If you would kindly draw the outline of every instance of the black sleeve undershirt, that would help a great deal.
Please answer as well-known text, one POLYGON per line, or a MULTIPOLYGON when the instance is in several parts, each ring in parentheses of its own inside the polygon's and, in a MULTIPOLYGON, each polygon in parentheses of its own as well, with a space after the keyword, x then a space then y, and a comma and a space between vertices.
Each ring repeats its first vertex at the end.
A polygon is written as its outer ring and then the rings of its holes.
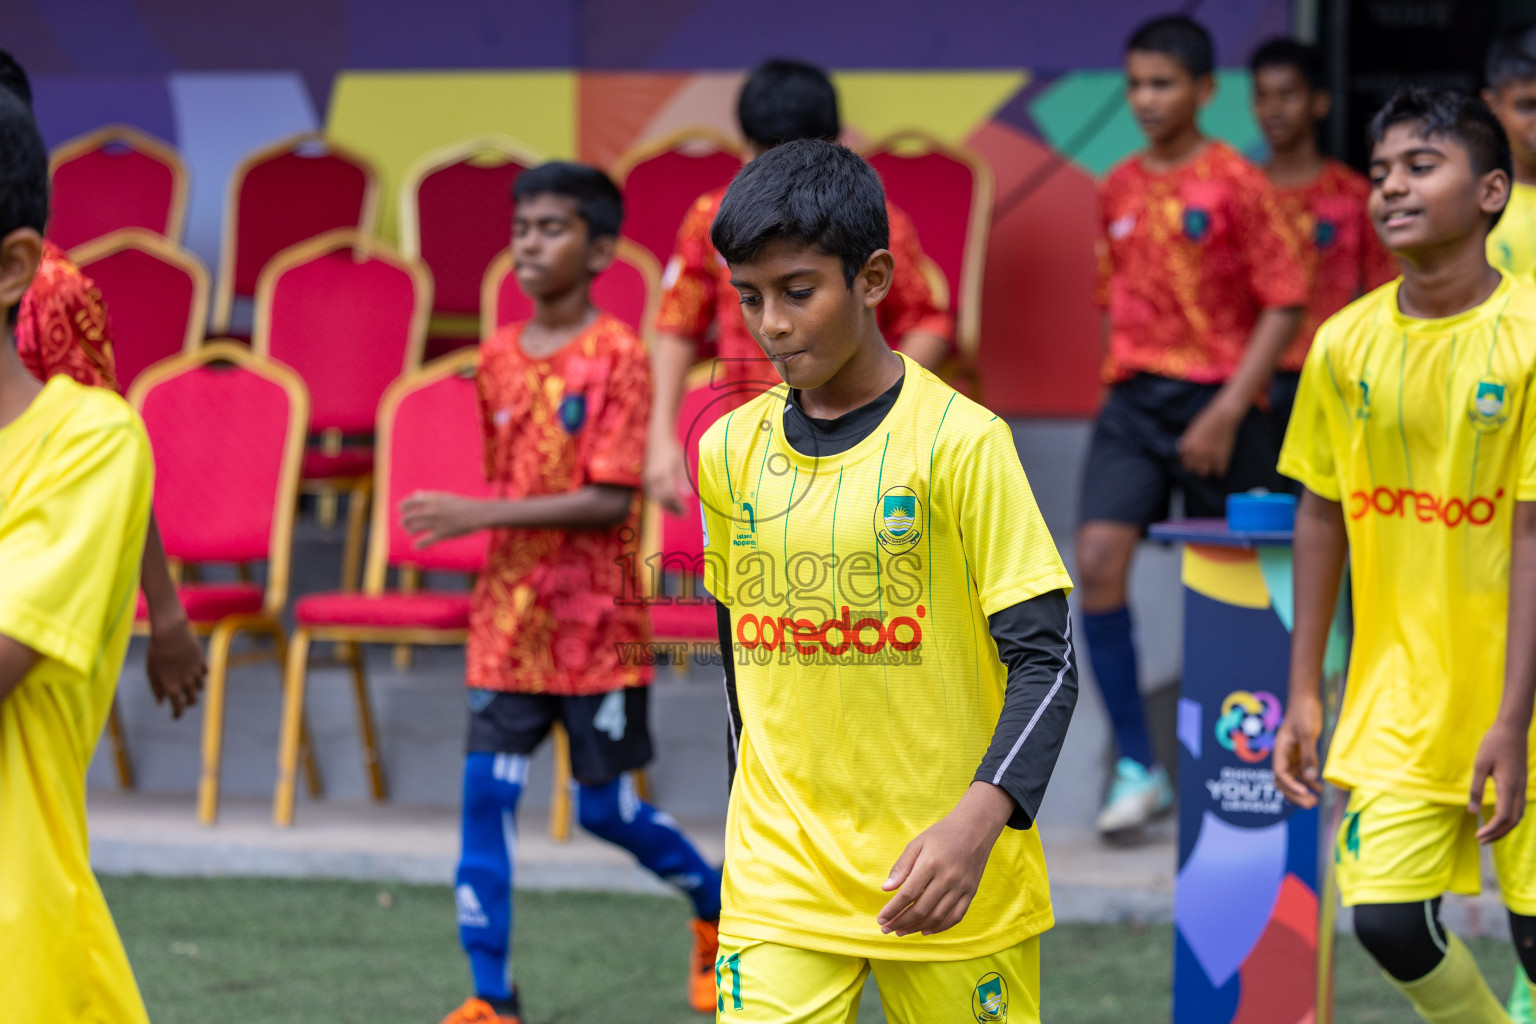
MULTIPOLYGON (((1004 703, 996 730, 973 779, 1000 786, 1017 805, 1007 824, 1014 829, 1031 828, 1062 747, 1078 694, 1076 658, 1065 591, 1057 590, 1017 603, 988 617, 989 630, 1008 675, 1004 703)), ((831 421, 808 417, 800 407, 797 392, 792 389, 784 413, 784 438, 800 453, 820 457, 845 452, 879 427, 899 395, 903 379, 870 403, 831 421)), ((737 696, 731 613, 728 606, 717 601, 716 612, 729 722, 728 769, 733 782, 743 725, 737 696)))

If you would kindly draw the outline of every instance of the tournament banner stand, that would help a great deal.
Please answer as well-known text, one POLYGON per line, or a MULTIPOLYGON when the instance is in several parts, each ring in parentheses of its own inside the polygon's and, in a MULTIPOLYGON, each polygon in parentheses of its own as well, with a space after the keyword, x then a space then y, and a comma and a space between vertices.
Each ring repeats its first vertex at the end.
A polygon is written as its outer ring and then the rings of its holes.
MULTIPOLYGON (((1234 532, 1221 519, 1172 521, 1152 526, 1150 539, 1183 545, 1182 574, 1185 607, 1182 680, 1177 712, 1178 764, 1178 862, 1174 906, 1175 941, 1172 1024, 1329 1024, 1332 1018, 1332 964, 1337 896, 1333 886, 1332 843, 1341 802, 1331 793, 1317 810, 1302 810, 1287 802, 1274 785, 1270 758, 1287 695, 1292 597, 1291 531, 1234 532)), ((1346 602, 1342 600, 1328 644, 1324 708, 1334 710, 1343 674, 1348 639, 1346 602)))

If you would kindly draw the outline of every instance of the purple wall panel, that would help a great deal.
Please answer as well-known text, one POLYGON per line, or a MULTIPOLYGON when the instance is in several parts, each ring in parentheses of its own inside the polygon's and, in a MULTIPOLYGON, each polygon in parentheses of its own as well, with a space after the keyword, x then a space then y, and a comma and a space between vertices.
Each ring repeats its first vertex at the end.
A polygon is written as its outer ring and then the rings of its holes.
MULTIPOLYGON (((347 66, 358 68, 460 68, 571 67, 580 64, 577 30, 579 3, 558 0, 454 0, 371 2, 352 0, 347 5, 347 66)), ((650 3, 633 4, 636 17, 648 16, 650 3)))
POLYGON ((33 74, 34 108, 45 143, 50 149, 71 138, 110 123, 127 123, 174 144, 178 142, 170 94, 166 75, 130 75, 107 77, 55 74, 33 74))

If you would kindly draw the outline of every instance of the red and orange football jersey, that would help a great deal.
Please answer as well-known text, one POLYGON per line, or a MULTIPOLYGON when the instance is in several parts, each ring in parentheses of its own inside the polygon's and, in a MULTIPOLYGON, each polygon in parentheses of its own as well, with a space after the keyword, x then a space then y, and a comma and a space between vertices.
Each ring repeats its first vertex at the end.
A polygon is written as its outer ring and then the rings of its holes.
POLYGON ((594 483, 637 488, 624 522, 604 529, 499 529, 492 531, 486 564, 475 586, 469 631, 467 681, 472 687, 503 691, 573 695, 599 693, 649 682, 652 673, 637 654, 647 638, 645 611, 636 592, 641 500, 638 492, 652 391, 647 351, 630 327, 604 313, 580 335, 551 356, 536 360, 522 353, 520 323, 504 327, 482 344, 477 378, 486 446, 486 473, 499 498, 510 500, 569 492, 594 483))
POLYGON ((1222 383, 1235 372, 1261 309, 1304 306, 1308 299, 1308 282, 1297 241, 1263 173, 1222 142, 1209 141, 1201 155, 1168 173, 1152 173, 1137 156, 1117 166, 1099 188, 1105 236, 1100 248, 1099 304, 1108 310, 1111 328, 1104 377, 1111 384, 1141 372, 1199 383, 1222 383))
POLYGON ((16 347, 24 365, 37 378, 44 381, 63 373, 80 384, 116 389, 117 383, 107 311, 99 289, 53 242, 45 240, 42 260, 32 282, 20 301, 15 328, 16 347))
POLYGON ((1400 275, 1396 260, 1379 240, 1366 210, 1371 185, 1366 178, 1338 161, 1328 160, 1321 176, 1301 187, 1275 189, 1278 203, 1301 243, 1301 255, 1311 283, 1311 296, 1298 335, 1282 356, 1278 369, 1299 373, 1320 324, 1354 300, 1400 275))
MULTIPOLYGON (((760 383, 762 392, 780 383, 779 376, 745 326, 735 288, 730 284, 730 271, 711 243, 710 229, 726 192, 724 188, 702 195, 687 212, 679 231, 675 252, 668 264, 655 330, 704 344, 715 340, 720 364, 714 380, 716 386, 760 383)), ((890 292, 877 309, 882 336, 893 346, 913 330, 931 333, 953 341, 954 319, 939 304, 921 270, 922 252, 914 225, 904 213, 887 203, 890 231, 890 247, 895 263, 895 277, 890 292)), ((754 396, 750 387, 739 390, 742 403, 754 396)))

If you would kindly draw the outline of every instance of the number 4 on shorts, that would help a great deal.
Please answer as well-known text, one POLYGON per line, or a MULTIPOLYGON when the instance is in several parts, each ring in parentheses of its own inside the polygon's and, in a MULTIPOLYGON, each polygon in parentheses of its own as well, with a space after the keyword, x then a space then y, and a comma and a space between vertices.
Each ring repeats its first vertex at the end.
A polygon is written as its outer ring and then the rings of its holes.
POLYGON ((614 742, 620 742, 625 735, 627 724, 625 701, 625 694, 623 690, 615 690, 607 694, 600 704, 593 720, 593 727, 598 731, 604 733, 614 742))
POLYGON ((715 965, 718 1011, 723 1013, 726 1009, 722 974, 728 971, 731 977, 731 993, 734 1010, 743 1010, 740 968, 739 967, 739 952, 728 955, 721 955, 717 957, 715 965))

